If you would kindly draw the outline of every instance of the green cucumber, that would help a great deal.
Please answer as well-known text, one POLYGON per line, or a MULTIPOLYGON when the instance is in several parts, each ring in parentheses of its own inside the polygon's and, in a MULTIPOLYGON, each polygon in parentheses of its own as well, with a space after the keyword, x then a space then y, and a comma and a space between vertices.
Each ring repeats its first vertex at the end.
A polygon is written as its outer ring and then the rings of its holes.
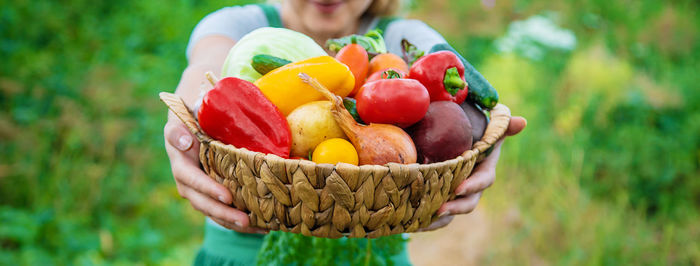
POLYGON ((446 51, 450 51, 457 55, 464 65, 465 69, 465 79, 468 84, 468 93, 467 100, 476 103, 481 107, 488 110, 492 109, 498 102, 499 97, 497 92, 493 86, 465 59, 453 48, 449 44, 443 43, 442 44, 438 44, 432 47, 429 53, 446 50, 446 51))
POLYGON ((251 65, 256 71, 262 75, 264 75, 273 70, 280 67, 285 65, 291 63, 291 61, 281 58, 270 55, 264 54, 259 54, 254 56, 253 56, 252 60, 251 65))

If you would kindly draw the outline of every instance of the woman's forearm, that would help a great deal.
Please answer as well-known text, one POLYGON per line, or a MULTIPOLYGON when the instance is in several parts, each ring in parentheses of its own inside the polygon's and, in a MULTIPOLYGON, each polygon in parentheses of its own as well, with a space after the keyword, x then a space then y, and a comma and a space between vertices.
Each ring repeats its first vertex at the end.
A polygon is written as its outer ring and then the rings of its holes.
POLYGON ((184 71, 177 87, 175 93, 182 97, 188 107, 193 108, 197 99, 198 99, 203 84, 207 84, 208 82, 205 77, 206 72, 210 71, 218 75, 221 66, 217 66, 204 64, 197 64, 193 65, 189 65, 184 71))
POLYGON ((188 107, 192 108, 199 96, 202 85, 208 83, 205 77, 205 73, 210 71, 219 76, 221 68, 230 49, 236 42, 223 36, 211 36, 204 38, 198 42, 193 49, 187 68, 183 72, 175 93, 182 97, 188 107))

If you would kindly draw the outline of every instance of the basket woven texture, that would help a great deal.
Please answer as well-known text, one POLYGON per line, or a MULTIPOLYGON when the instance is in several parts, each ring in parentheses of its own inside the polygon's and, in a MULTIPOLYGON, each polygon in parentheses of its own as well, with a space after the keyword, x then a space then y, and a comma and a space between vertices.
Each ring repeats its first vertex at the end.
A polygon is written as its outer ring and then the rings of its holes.
POLYGON ((249 214, 251 226, 273 230, 279 230, 317 237, 338 238, 343 236, 372 238, 407 232, 414 232, 429 225, 438 218, 436 212, 443 203, 455 198, 454 189, 469 176, 478 158, 504 134, 510 121, 510 111, 506 106, 499 104, 490 112, 491 120, 482 139, 474 144, 472 149, 452 160, 429 164, 397 164, 356 166, 342 163, 336 165, 320 164, 304 160, 287 159, 235 147, 210 138, 201 130, 193 116, 180 97, 174 94, 162 92, 159 98, 178 116, 201 143, 200 160, 206 174, 231 190, 234 207, 249 214))

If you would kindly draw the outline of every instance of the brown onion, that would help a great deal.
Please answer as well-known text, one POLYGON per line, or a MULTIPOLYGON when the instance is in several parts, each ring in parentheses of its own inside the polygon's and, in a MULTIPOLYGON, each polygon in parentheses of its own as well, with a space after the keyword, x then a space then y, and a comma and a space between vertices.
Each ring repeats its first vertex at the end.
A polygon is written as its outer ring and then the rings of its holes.
POLYGON ((331 112, 341 128, 355 147, 357 149, 360 165, 383 165, 390 162, 406 164, 416 163, 417 158, 417 154, 415 146, 409 135, 400 128, 396 126, 385 124, 378 124, 372 123, 368 125, 362 125, 358 124, 344 107, 342 98, 332 93, 316 80, 304 73, 299 73, 300 78, 324 95, 329 100, 333 103, 331 112))

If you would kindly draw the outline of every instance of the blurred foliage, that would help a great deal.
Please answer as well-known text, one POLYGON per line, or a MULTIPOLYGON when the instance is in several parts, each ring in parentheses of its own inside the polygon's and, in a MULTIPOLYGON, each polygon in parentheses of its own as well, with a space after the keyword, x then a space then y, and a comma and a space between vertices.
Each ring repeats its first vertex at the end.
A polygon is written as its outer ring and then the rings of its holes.
POLYGON ((525 131, 504 144, 497 183, 485 192, 482 204, 498 224, 487 253, 482 259, 483 264, 539 264, 546 262, 565 265, 583 263, 614 265, 641 264, 700 264, 700 245, 692 239, 700 239, 699 209, 700 204, 700 92, 697 88, 700 77, 696 72, 700 61, 700 19, 697 15, 698 3, 693 1, 517 1, 446 1, 419 2, 415 16, 437 27, 498 89, 502 102, 509 106, 514 114, 524 116, 530 121, 525 131), (578 41, 577 49, 571 52, 563 52, 552 49, 539 60, 497 50, 493 42, 505 33, 512 22, 549 12, 555 13, 559 25, 574 32, 578 41), (436 16, 447 9, 449 15, 436 16), (494 3, 491 8, 481 3, 494 3))
MULTIPOLYGON (((556 264, 700 264, 700 178, 700 74, 700 20, 697 1, 641 1, 441 0, 411 2, 412 15, 435 27, 492 82, 514 114, 528 117, 529 125, 524 133, 507 141, 502 154, 497 183, 485 193, 481 205, 499 221, 483 264, 551 263, 556 264), (546 12, 558 13, 556 24, 575 33, 578 44, 574 51, 549 50, 538 60, 496 50, 493 42, 507 32, 510 23, 546 12)), ((184 51, 191 29, 204 15, 223 6, 253 1, 122 1, 118 3, 94 1, 8 1, 0 11, 0 142, 0 264, 181 264, 192 259, 201 240, 202 217, 178 196, 170 176, 170 168, 162 146, 165 109, 156 97, 158 91, 172 91, 186 63, 184 51)))
POLYGON ((0 244, 0 264, 46 265, 50 262, 85 264, 112 262, 117 264, 146 263, 165 263, 174 257, 177 265, 191 260, 201 240, 202 217, 178 196, 171 177, 169 164, 163 148, 162 128, 167 113, 157 98, 157 91, 173 91, 186 64, 184 52, 190 32, 203 16, 223 5, 218 1, 123 1, 118 2, 72 1, 21 1, 9 0, 0 11, 0 86, 0 244))

